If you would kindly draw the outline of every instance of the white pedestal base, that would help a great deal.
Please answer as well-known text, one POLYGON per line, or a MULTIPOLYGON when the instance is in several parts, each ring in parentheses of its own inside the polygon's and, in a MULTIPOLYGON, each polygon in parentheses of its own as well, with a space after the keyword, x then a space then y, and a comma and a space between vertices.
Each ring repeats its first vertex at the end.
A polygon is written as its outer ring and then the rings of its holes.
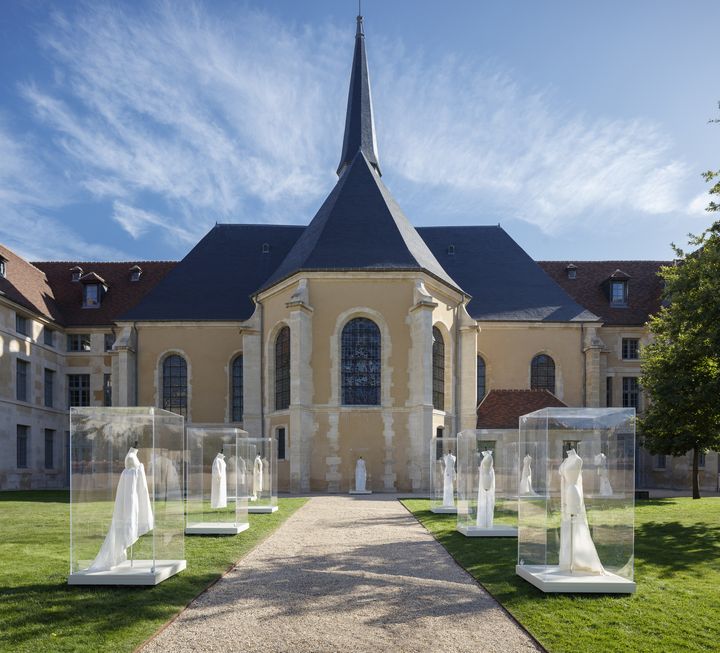
POLYGON ((351 495, 367 495, 372 494, 372 491, 368 490, 361 490, 363 491, 355 490, 350 490, 349 493, 351 495))
POLYGON ((457 531, 468 537, 517 537, 517 528, 506 526, 496 525, 491 528, 484 528, 476 526, 469 526, 461 525, 457 527, 457 531))
POLYGON ((548 593, 634 593, 636 589, 636 583, 608 572, 604 575, 590 575, 572 574, 560 571, 557 566, 545 565, 516 565, 516 574, 532 584, 542 591, 548 593))
POLYGON ((80 571, 70 574, 68 581, 68 585, 120 585, 143 586, 154 586, 185 569, 186 565, 186 560, 156 560, 154 570, 152 560, 136 560, 132 563, 127 561, 107 571, 80 571))
POLYGON ((457 514, 457 508, 453 506, 454 507, 446 506, 437 506, 435 507, 431 507, 431 512, 438 514, 457 514))
POLYGON ((262 506, 252 505, 248 507, 248 513, 258 514, 265 513, 273 513, 278 510, 278 506, 262 506))
POLYGON ((218 522, 199 522, 186 525, 185 532, 186 535, 236 535, 248 529, 249 524, 220 523, 218 522))

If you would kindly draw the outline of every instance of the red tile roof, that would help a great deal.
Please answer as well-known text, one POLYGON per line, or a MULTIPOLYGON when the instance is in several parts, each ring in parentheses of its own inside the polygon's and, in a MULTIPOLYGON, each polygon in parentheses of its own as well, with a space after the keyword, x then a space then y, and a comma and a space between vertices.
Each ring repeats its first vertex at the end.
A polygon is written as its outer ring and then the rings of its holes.
POLYGON ((26 308, 33 313, 39 314, 55 322, 63 323, 62 312, 44 272, 26 261, 4 246, 0 245, 0 256, 6 260, 6 277, 0 277, 0 295, 26 308))
POLYGON ((55 297, 61 308, 65 326, 101 326, 110 325, 141 300, 177 263, 171 261, 151 262, 147 261, 133 262, 40 262, 32 264, 44 272, 55 297), (103 296, 99 308, 82 308, 83 283, 71 281, 71 268, 80 265, 84 271, 83 279, 91 280, 93 275, 102 279, 108 289, 103 296), (139 264, 142 268, 142 274, 139 280, 134 282, 130 280, 130 269, 139 264))
POLYGON ((658 311, 661 304, 662 280, 657 276, 661 266, 672 265, 670 261, 537 261, 541 268, 582 306, 601 317, 606 325, 642 325, 646 323, 650 315, 658 311), (628 276, 628 307, 611 307, 606 288, 603 284, 618 270, 628 276), (575 265, 576 277, 569 280, 566 270, 569 265, 575 265))
POLYGON ((519 417, 528 413, 548 407, 566 407, 565 403, 547 390, 490 390, 478 407, 476 429, 497 429, 518 428, 519 417))

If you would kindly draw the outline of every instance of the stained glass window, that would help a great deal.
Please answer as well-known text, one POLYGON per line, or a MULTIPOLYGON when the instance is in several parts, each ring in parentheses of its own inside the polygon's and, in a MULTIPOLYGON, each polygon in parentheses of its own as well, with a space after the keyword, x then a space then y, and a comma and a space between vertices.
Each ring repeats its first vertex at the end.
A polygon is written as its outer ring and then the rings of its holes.
POLYGON ((233 360, 232 367, 232 421, 239 422, 243 420, 243 356, 239 355, 233 360))
POLYGON ((343 329, 341 338, 342 344, 342 403, 346 405, 380 405, 381 375, 381 335, 378 327, 372 320, 365 318, 355 318, 347 323, 343 329))
POLYGON ((432 333, 433 337, 432 356, 433 392, 433 407, 438 410, 445 410, 445 346, 442 334, 437 327, 433 327, 432 333))
POLYGON ((545 354, 539 354, 532 359, 531 366, 531 389, 546 389, 554 394, 555 392, 555 364, 553 358, 545 354))
POLYGON ((289 326, 284 326, 279 330, 275 343, 275 410, 281 410, 289 408, 290 404, 290 332, 289 326))
POLYGON ((485 362, 482 356, 477 356, 477 402, 480 403, 485 396, 486 392, 486 367, 485 362))
POLYGON ((183 357, 174 353, 163 360, 163 395, 162 408, 181 415, 187 417, 187 364, 183 357))

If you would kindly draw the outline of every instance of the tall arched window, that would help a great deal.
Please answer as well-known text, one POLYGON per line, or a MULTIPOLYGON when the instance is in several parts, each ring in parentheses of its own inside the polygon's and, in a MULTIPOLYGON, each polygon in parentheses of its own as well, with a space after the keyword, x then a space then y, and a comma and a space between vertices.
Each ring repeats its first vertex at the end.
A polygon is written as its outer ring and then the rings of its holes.
POLYGON ((172 354, 165 358, 162 365, 162 408, 187 417, 187 397, 188 393, 187 382, 187 364, 184 358, 177 354, 172 354))
POLYGON ((365 318, 356 318, 349 321, 342 330, 341 343, 342 403, 346 405, 380 405, 381 383, 381 337, 379 328, 372 320, 365 318))
POLYGON ((283 326, 279 331, 276 337, 275 344, 275 410, 281 410, 289 408, 290 404, 290 330, 288 326, 283 326))
POLYGON ((432 332, 433 339, 432 354, 433 397, 433 407, 438 410, 445 410, 445 346, 442 334, 437 327, 433 327, 432 332))
POLYGON ((545 354, 538 354, 532 359, 531 366, 531 389, 546 389, 555 394, 555 364, 553 358, 545 354))
POLYGON ((483 399, 486 393, 486 365, 483 357, 479 355, 477 357, 477 402, 480 403, 483 399))
POLYGON ((232 363, 231 376, 231 399, 232 403, 231 418, 233 422, 240 422, 243 418, 243 354, 236 356, 232 363))

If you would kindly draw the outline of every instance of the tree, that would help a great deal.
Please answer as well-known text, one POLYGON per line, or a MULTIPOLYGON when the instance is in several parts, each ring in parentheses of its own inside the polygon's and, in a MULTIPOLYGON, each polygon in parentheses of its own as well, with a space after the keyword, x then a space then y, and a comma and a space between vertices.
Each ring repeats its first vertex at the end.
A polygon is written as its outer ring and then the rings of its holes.
MULTIPOLYGON (((695 250, 688 253, 673 245, 678 260, 674 265, 661 268, 660 275, 665 282, 663 309, 648 322, 654 341, 644 349, 641 382, 652 400, 640 423, 646 448, 653 454, 683 455, 693 451, 693 498, 700 498, 698 477, 699 455, 710 448, 720 449, 720 220, 699 236, 689 235, 689 244, 695 250)), ((720 171, 703 173, 706 182, 718 180, 710 190, 710 195, 720 195, 720 171)), ((719 211, 720 206, 712 200, 706 210, 719 211)))

